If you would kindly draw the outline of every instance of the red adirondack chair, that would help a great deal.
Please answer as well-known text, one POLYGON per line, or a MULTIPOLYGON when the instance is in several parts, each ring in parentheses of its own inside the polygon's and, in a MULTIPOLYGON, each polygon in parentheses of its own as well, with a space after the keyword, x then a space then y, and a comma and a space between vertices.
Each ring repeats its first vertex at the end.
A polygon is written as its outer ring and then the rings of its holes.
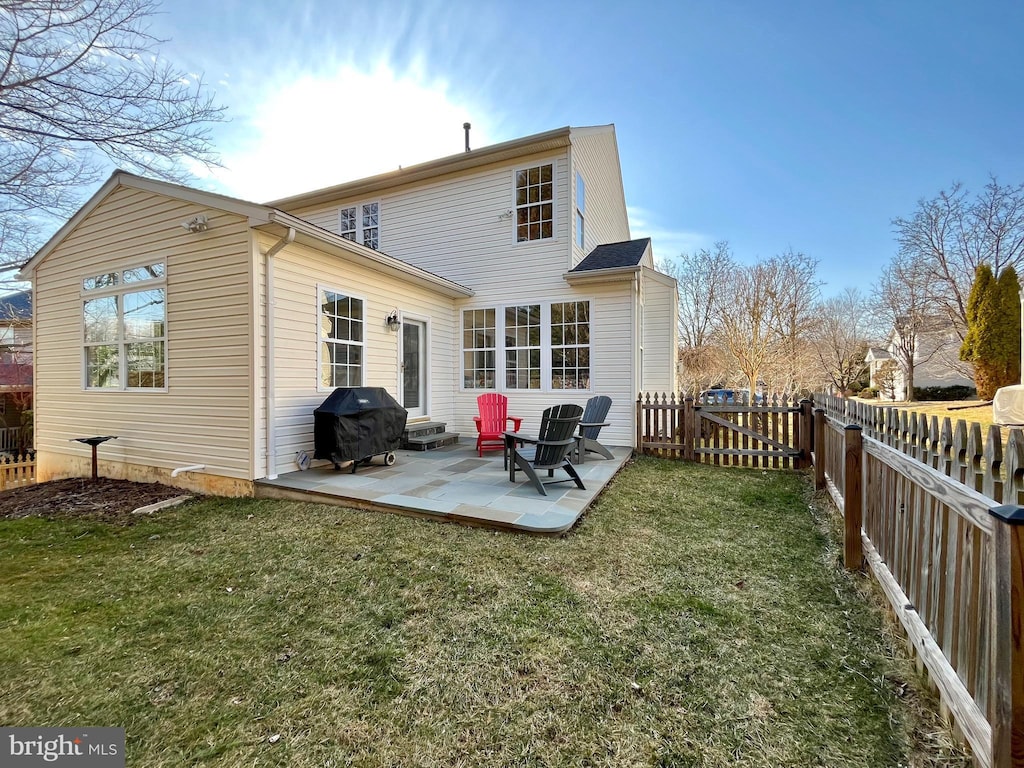
POLYGON ((512 417, 507 415, 507 397, 497 393, 489 393, 481 395, 477 398, 479 416, 473 417, 478 433, 476 444, 478 455, 482 457, 484 450, 504 450, 505 444, 503 434, 506 431, 518 432, 523 419, 519 417, 512 417), (510 421, 513 424, 510 431, 508 426, 510 421))

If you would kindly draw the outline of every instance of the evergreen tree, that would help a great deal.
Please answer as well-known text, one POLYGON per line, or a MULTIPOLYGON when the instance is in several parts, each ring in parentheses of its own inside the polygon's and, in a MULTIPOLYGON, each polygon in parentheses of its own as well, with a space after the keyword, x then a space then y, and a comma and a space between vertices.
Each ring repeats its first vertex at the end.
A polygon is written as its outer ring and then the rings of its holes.
POLYGON ((991 399, 998 388, 1018 381, 1020 361, 1020 308, 1016 273, 1012 267, 1006 267, 997 281, 988 263, 977 266, 966 310, 968 329, 960 351, 960 359, 972 363, 975 373, 974 377, 978 395, 983 399, 991 399))

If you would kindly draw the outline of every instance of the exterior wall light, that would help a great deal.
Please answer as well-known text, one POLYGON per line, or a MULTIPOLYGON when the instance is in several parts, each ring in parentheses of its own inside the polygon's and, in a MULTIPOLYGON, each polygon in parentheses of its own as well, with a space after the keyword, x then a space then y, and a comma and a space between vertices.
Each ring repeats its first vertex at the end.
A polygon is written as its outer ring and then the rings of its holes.
POLYGON ((387 316, 385 320, 386 325, 389 331, 397 332, 401 324, 399 317, 399 313, 397 309, 393 309, 387 316))

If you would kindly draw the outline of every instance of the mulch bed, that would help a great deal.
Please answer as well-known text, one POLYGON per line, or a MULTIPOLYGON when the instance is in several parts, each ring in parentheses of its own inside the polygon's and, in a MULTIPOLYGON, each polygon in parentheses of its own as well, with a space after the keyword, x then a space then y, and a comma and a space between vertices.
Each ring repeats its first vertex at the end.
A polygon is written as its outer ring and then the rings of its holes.
POLYGON ((137 508, 187 494, 184 490, 157 483, 142 483, 105 478, 94 480, 86 478, 70 478, 21 487, 0 492, 0 520, 36 516, 51 520, 84 518, 122 525, 131 525, 140 517, 130 514, 137 508))

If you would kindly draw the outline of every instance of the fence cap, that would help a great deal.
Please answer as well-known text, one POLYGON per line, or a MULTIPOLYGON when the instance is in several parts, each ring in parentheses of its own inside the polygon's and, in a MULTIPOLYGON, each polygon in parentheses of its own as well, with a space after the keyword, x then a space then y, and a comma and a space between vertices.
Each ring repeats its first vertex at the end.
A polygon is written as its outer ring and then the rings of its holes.
POLYGON ((1016 525, 1024 524, 1024 507, 1010 504, 1011 505, 1002 505, 995 507, 989 509, 989 513, 998 518, 1007 524, 1016 525))

